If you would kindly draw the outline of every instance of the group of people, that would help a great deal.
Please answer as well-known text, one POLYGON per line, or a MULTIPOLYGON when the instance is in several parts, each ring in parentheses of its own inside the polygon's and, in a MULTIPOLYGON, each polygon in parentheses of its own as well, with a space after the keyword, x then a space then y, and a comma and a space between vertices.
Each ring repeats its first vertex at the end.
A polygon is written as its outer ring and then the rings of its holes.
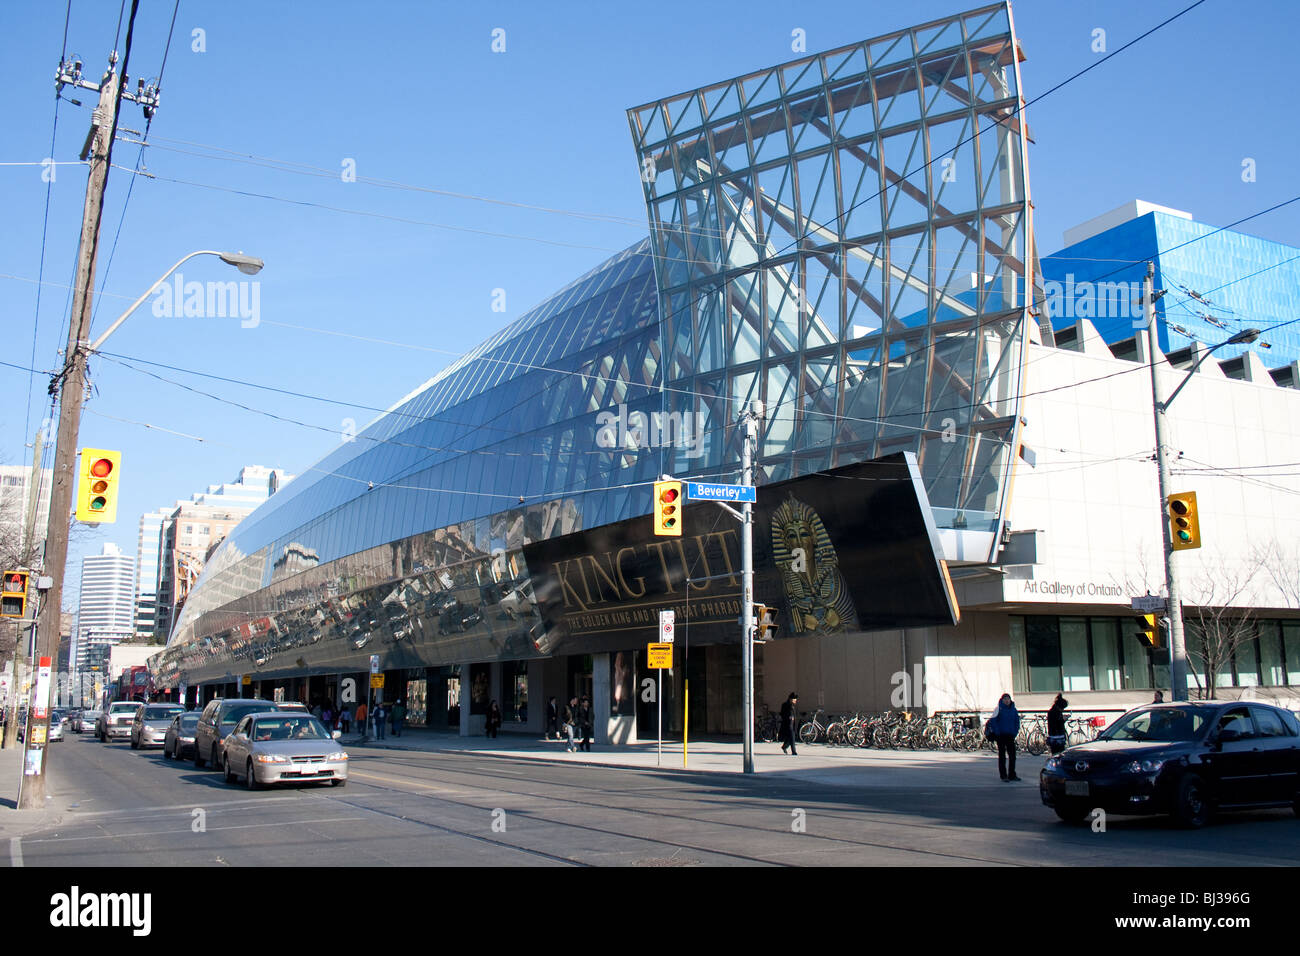
POLYGON ((365 701, 358 703, 354 713, 346 703, 337 708, 329 703, 318 703, 310 710, 328 729, 337 730, 344 734, 350 733, 354 720, 360 733, 366 735, 373 731, 377 739, 383 739, 390 722, 394 736, 400 737, 404 726, 407 710, 403 700, 399 699, 387 710, 381 702, 376 702, 373 708, 368 709, 365 701))
POLYGON ((562 710, 558 706, 556 697, 552 696, 548 701, 547 712, 546 739, 564 740, 560 730, 567 736, 567 752, 574 752, 580 750, 590 753, 594 726, 594 715, 589 697, 572 697, 562 710))

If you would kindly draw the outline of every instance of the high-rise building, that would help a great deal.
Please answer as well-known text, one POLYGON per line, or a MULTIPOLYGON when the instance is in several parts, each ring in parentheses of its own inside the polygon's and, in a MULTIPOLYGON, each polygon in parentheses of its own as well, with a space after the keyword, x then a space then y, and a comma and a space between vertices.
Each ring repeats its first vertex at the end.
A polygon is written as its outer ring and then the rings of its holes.
POLYGON ((27 564, 41 551, 48 522, 52 476, 52 470, 47 468, 41 471, 34 499, 32 484, 33 468, 26 466, 0 466, 0 546, 3 550, 0 559, 3 563, 27 564))
POLYGON ((75 653, 69 653, 78 673, 84 673, 93 665, 102 663, 109 647, 133 636, 135 608, 135 560, 113 543, 105 543, 100 555, 88 555, 83 558, 79 598, 75 653))

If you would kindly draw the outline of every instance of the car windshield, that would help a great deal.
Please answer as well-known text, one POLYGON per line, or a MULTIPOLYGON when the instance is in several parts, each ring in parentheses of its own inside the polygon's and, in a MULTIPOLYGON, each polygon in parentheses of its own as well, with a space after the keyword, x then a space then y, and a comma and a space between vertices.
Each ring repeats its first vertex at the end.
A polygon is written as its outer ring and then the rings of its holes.
POLYGON ((251 735, 255 741, 271 741, 304 739, 317 740, 330 738, 323 725, 312 716, 286 716, 274 719, 268 718, 255 721, 251 735))
POLYGON ((198 716, 188 716, 182 718, 180 722, 180 729, 187 731, 192 731, 197 726, 198 720, 198 716))
POLYGON ((258 703, 232 707, 221 720, 222 727, 231 727, 248 714, 258 711, 272 709, 273 705, 268 705, 264 703, 258 703))
POLYGON ((148 720, 168 719, 175 716, 180 710, 176 707, 147 707, 144 712, 143 719, 148 720))
POLYGON ((1099 739, 1132 742, 1189 742, 1197 738, 1205 722, 1205 714, 1193 708, 1172 708, 1164 707, 1137 710, 1124 715, 1100 735, 1099 739))
POLYGON ((110 706, 110 713, 118 713, 135 711, 140 705, 136 703, 116 703, 110 706))

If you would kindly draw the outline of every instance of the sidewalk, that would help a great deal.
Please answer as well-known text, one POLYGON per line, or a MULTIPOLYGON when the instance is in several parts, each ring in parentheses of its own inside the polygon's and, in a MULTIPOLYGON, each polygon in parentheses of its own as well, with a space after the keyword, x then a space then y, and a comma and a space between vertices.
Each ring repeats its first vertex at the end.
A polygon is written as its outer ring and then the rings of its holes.
MULTIPOLYGON (((754 743, 755 774, 773 775, 836 786, 939 789, 1006 786, 998 779, 996 757, 992 752, 896 751, 800 744, 797 757, 783 754, 779 743, 754 743)), ((341 740, 350 753, 359 754, 390 750, 465 754, 631 769, 705 773, 742 773, 742 742, 711 740, 689 741, 685 768, 681 742, 664 742, 661 762, 657 761, 656 742, 615 745, 592 744, 592 752, 567 753, 565 742, 503 732, 497 739, 407 728, 400 737, 364 741, 354 733, 341 740)), ((1025 786, 1034 786, 1045 758, 1019 754, 1016 769, 1025 786)))

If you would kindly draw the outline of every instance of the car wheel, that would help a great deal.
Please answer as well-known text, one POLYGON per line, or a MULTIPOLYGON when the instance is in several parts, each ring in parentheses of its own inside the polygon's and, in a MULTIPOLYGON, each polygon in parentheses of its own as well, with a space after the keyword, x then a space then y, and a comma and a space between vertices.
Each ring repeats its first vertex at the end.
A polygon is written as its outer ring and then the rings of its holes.
POLYGON ((139 749, 140 744, 138 738, 132 737, 131 740, 131 745, 132 749, 139 749))
MULTIPOLYGON (((341 787, 346 785, 347 780, 342 778, 336 778, 331 780, 331 787, 341 787)), ((1300 813, 1300 805, 1298 805, 1297 812, 1300 813)))
POLYGON ((196 740, 194 752, 194 765, 196 769, 202 769, 205 763, 201 755, 201 749, 196 740))
POLYGON ((1187 774, 1179 783, 1174 801, 1173 816, 1182 826, 1192 829, 1201 828, 1209 822, 1212 810, 1203 781, 1195 775, 1187 774))
POLYGON ((174 759, 173 755, 165 740, 163 751, 163 755, 166 760, 174 759))
POLYGON ((256 779, 255 775, 254 766, 251 760, 247 763, 246 770, 246 785, 249 790, 260 790, 261 786, 256 779))
POLYGON ((233 773, 228 757, 224 762, 223 768, 224 770, 224 780, 227 785, 234 785, 237 781, 236 775, 233 773))
POLYGON ((1075 825, 1083 823, 1089 815, 1090 811, 1086 806, 1075 804, 1058 804, 1053 808, 1057 816, 1066 823, 1075 825))

